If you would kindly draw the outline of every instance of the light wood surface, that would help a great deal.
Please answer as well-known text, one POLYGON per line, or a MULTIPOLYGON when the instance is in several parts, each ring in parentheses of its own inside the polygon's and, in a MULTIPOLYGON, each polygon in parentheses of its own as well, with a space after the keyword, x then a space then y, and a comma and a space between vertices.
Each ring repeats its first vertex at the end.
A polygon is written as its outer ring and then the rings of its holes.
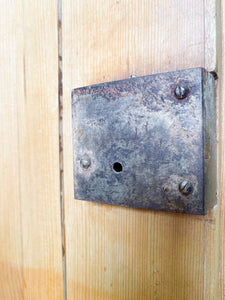
POLYGON ((67 291, 68 299, 183 299, 219 299, 220 291, 219 283, 220 261, 220 239, 221 227, 220 216, 220 202, 210 214, 204 217, 148 211, 97 204, 74 200, 73 190, 71 116, 71 89, 96 83, 127 78, 134 73, 138 76, 180 69, 204 66, 210 71, 216 69, 216 7, 212 0, 200 1, 146 0, 74 1, 62 1, 62 38, 63 56, 64 150, 64 192, 65 214, 67 291))
POLYGON ((58 126, 58 48, 57 25, 57 2, 49 0, 28 1, 12 0, 10 1, 1 1, 0 20, 0 77, 0 118, 1 122, 0 131, 1 140, 0 169, 1 176, 0 205, 0 300, 29 299, 63 299, 60 212, 59 163, 58 141, 59 137, 58 126))
POLYGON ((2 2, 0 14, 0 64, 1 68, 0 93, 0 134, 1 138, 0 173, 2 187, 0 193, 0 300, 49 299, 69 299, 140 300, 144 299, 159 300, 225 299, 225 198, 223 190, 225 183, 225 81, 224 65, 225 5, 223 1, 205 0, 166 0, 83 0, 62 0, 62 32, 59 41, 62 45, 63 103, 63 133, 59 121, 58 88, 58 55, 57 6, 61 1, 41 0, 11 0, 2 2), (219 77, 217 104, 218 120, 218 204, 206 217, 149 211, 98 204, 75 200, 73 196, 71 100, 71 89, 96 83, 127 78, 134 73, 138 76, 193 67, 204 67, 211 71, 217 70, 219 77), (65 278, 66 284, 63 297, 63 271, 60 207, 60 187, 62 195, 64 214, 62 224, 65 228, 65 278), (63 174, 60 186, 59 135, 63 138, 63 174))

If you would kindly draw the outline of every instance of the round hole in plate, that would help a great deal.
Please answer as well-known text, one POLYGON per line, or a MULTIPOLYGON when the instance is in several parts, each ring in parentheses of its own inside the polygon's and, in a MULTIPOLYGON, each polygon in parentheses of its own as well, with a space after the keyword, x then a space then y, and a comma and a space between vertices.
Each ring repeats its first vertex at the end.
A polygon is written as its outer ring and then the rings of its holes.
POLYGON ((115 162, 113 165, 113 170, 118 173, 121 172, 122 172, 123 168, 122 164, 118 162, 115 162))

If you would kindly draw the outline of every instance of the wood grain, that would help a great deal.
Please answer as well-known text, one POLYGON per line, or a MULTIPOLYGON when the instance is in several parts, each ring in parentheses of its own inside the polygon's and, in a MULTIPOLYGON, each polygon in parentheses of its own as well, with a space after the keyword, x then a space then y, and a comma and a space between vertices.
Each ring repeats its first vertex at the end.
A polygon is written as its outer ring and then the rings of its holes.
POLYGON ((71 102, 71 89, 96 83, 127 78, 134 73, 138 76, 167 71, 201 66, 213 71, 216 67, 215 6, 211 0, 203 1, 146 0, 75 1, 62 1, 62 27, 64 106, 64 172, 66 248, 67 288, 68 299, 189 299, 219 299, 219 282, 220 212, 219 204, 207 217, 174 214, 110 206, 74 200, 73 195, 71 102), (213 7, 213 13, 208 9, 213 7))
POLYGON ((25 299, 63 299, 60 214, 59 163, 58 140, 59 136, 58 125, 58 63, 57 18, 57 1, 44 0, 32 1, 9 0, 11 1, 2 1, 0 13, 0 61, 1 71, 0 90, 1 94, 0 107, 0 116, 1 124, 0 128, 1 144, 0 167, 1 176, 0 207, 0 299, 6 300, 25 299))

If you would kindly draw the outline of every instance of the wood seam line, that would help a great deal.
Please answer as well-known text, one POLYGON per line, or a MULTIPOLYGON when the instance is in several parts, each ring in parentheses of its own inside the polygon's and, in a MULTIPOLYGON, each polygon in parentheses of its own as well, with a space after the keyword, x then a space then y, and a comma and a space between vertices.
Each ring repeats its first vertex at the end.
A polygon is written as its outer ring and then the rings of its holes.
POLYGON ((63 75, 62 68, 62 0, 58 0, 58 56, 58 109, 59 117, 58 115, 59 125, 59 161, 60 171, 59 169, 60 175, 60 197, 61 219, 61 228, 62 250, 62 257, 63 279, 63 296, 64 300, 68 299, 67 298, 66 274, 66 263, 65 240, 65 224, 64 215, 65 217, 64 208, 64 182, 63 159, 63 84, 62 80, 63 75))

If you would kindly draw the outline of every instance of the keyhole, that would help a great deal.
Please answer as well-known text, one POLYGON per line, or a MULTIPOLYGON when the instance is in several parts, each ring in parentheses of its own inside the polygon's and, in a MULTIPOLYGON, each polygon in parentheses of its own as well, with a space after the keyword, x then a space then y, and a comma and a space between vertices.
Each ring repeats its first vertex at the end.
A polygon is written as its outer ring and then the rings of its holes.
POLYGON ((117 162, 116 161, 113 165, 113 167, 114 171, 118 173, 121 172, 122 172, 123 168, 121 163, 117 162))

